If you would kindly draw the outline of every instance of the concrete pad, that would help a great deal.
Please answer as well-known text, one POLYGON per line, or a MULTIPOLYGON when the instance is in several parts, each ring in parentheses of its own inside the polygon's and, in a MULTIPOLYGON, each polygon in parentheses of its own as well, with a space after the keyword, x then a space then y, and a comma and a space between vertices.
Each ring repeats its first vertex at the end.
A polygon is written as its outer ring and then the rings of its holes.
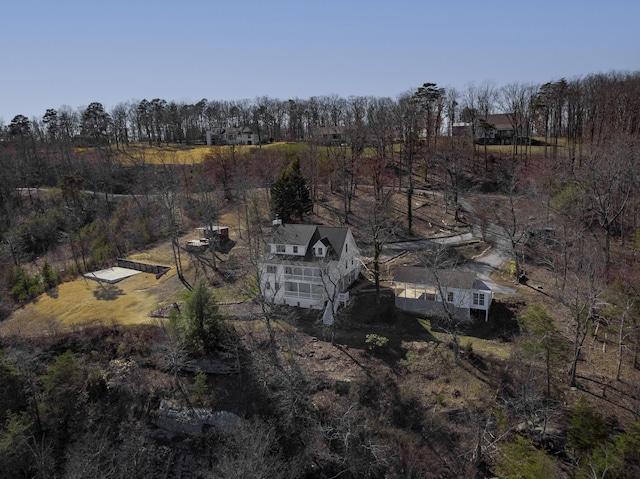
POLYGON ((118 267, 109 268, 93 272, 87 273, 83 276, 86 278, 104 282, 111 284, 116 283, 131 276, 141 273, 141 271, 126 268, 118 267))

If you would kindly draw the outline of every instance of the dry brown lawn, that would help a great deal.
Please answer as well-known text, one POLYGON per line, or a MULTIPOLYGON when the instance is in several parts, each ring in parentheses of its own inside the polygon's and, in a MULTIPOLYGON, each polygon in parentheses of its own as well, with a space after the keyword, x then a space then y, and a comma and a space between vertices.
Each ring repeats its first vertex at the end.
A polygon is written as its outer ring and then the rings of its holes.
MULTIPOLYGON (((113 284, 109 284, 81 277, 69 282, 63 283, 16 311, 6 320, 0 323, 0 335, 14 335, 18 334, 27 336, 50 333, 72 328, 85 324, 130 324, 149 323, 153 319, 148 315, 162 303, 176 297, 179 293, 181 285, 173 267, 168 273, 157 280, 153 274, 140 273, 113 284)), ((166 261, 148 261, 157 264, 172 265, 166 261)))
MULTIPOLYGON (((129 255, 128 259, 137 261, 169 266, 170 270, 157 280, 154 274, 140 273, 113 284, 104 283, 82 277, 63 283, 17 310, 8 318, 0 324, 0 335, 23 335, 28 336, 52 333, 75 328, 87 324, 142 324, 159 321, 149 316, 153 311, 181 300, 186 290, 177 275, 170 243, 166 241, 144 251, 129 255)), ((195 266, 187 253, 183 253, 183 264, 186 274, 192 279, 195 274, 195 266)), ((181 244, 195 235, 193 231, 181 237, 181 244)))

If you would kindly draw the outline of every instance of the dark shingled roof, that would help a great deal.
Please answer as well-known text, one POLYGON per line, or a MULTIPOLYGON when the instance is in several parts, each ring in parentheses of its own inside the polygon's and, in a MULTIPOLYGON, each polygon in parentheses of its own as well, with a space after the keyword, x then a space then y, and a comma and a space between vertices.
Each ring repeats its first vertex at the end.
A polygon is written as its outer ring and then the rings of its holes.
POLYGON ((268 242, 271 244, 300 245, 307 245, 318 228, 317 225, 282 224, 283 225, 274 226, 271 236, 268 242))
POLYGON ((303 245, 307 247, 307 253, 304 258, 297 256, 285 256, 290 260, 302 260, 307 261, 311 259, 312 255, 311 247, 320 240, 328 249, 328 255, 339 258, 344 247, 348 231, 348 227, 337 227, 318 225, 289 224, 275 225, 270 238, 268 244, 303 245))
MULTIPOLYGON (((342 227, 318 226, 317 231, 319 235, 319 239, 324 240, 328 240, 333 250, 337 255, 339 257, 343 249, 346 239, 349 228, 342 227)), ((310 245, 311 247, 315 241, 310 245)))
POLYGON ((433 270, 425 267, 413 266, 404 266, 397 269, 393 281, 400 283, 421 284, 434 286, 438 285, 438 280, 441 287, 445 287, 469 290, 475 289, 480 290, 490 290, 482 281, 477 279, 475 273, 471 272, 452 270, 436 270, 435 275, 433 270))

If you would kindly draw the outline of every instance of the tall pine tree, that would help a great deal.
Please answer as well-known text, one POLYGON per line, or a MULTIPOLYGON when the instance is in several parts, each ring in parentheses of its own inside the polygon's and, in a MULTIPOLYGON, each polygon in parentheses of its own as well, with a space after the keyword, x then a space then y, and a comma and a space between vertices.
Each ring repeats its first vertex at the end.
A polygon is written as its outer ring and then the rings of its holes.
POLYGON ((275 181, 271 188, 271 212, 285 223, 290 221, 295 218, 301 221, 304 215, 312 211, 313 204, 311 198, 308 186, 307 181, 301 173, 299 159, 295 158, 275 181))

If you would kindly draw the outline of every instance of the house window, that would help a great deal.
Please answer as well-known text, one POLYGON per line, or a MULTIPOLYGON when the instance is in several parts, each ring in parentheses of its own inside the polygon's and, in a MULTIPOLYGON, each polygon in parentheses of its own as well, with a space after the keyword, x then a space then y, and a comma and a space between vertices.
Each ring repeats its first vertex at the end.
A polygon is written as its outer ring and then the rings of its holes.
POLYGON ((473 305, 485 306, 485 298, 484 294, 474 293, 473 294, 473 305))
POLYGON ((293 275, 293 268, 288 266, 286 267, 285 268, 285 274, 291 275, 292 273, 293 275))
POLYGON ((296 254, 298 253, 298 246, 293 246, 293 253, 296 254))
POLYGON ((266 282, 265 287, 266 290, 270 290, 271 288, 271 284, 270 282, 266 282))
POLYGON ((345 252, 348 252, 348 244, 345 244, 345 252))
POLYGON ((276 266, 272 265, 268 265, 267 268, 267 273, 270 274, 275 274, 276 272, 276 266))
POLYGON ((323 256, 323 249, 324 248, 320 247, 316 249, 316 253, 314 253, 318 256, 323 256))
POLYGON ((454 293, 452 292, 447 292, 447 302, 453 302, 454 300, 454 293))
POLYGON ((278 291, 280 287, 278 282, 276 280, 274 289, 277 291, 278 291))
POLYGON ((276 245, 276 252, 279 253, 284 253, 285 251, 285 245, 276 245))

